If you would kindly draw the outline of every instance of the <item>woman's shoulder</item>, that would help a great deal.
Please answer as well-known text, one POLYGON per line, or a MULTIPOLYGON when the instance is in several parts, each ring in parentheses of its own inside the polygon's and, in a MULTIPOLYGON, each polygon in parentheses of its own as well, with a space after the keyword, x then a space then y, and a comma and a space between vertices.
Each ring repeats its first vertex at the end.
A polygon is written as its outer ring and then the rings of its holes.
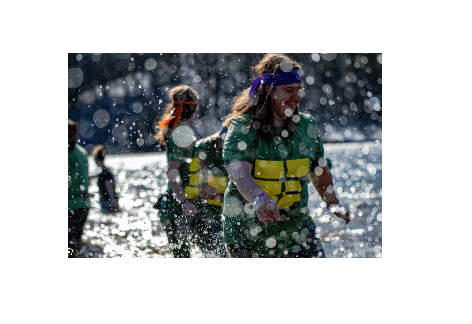
POLYGON ((250 125, 252 121, 254 114, 254 113, 251 109, 251 111, 245 113, 240 116, 236 117, 232 120, 232 123, 238 122, 239 123, 245 123, 248 125, 250 125))
POLYGON ((297 114, 300 116, 300 122, 304 123, 305 124, 312 124, 317 125, 315 118, 310 114, 308 113, 301 113, 297 114))
POLYGON ((319 128, 317 123, 314 117, 308 113, 299 113, 300 119, 298 130, 298 134, 303 137, 309 141, 314 139, 316 143, 317 142, 319 137, 321 136, 319 128))

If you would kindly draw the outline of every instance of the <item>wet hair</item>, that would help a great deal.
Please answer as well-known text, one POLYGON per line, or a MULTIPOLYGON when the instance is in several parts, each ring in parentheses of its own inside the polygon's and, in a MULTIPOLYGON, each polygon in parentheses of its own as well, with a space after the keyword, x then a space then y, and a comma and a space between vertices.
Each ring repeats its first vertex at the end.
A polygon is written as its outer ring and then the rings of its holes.
POLYGON ((99 161, 103 162, 106 154, 106 151, 103 145, 96 145, 92 152, 92 155, 95 160, 99 160, 99 161))
MULTIPOLYGON (((176 111, 178 104, 172 103, 175 101, 181 102, 192 101, 197 101, 199 98, 198 94, 191 86, 185 85, 179 85, 169 90, 168 95, 171 101, 166 107, 160 119, 162 121, 166 120, 172 117, 176 111)), ((173 128, 171 123, 162 128, 160 128, 157 133, 154 137, 160 145, 166 145, 166 141, 170 136, 172 132, 173 128)), ((179 120, 187 120, 195 113, 197 108, 196 104, 184 104, 182 114, 179 120)))
MULTIPOLYGON (((273 127, 272 122, 273 118, 272 111, 272 102, 269 95, 275 90, 271 85, 262 85, 257 91, 255 98, 249 98, 250 87, 244 90, 237 96, 233 100, 232 112, 227 116, 223 124, 227 128, 229 128, 231 121, 249 111, 254 110, 255 112, 251 125, 256 128, 261 137, 266 138, 272 133, 273 127)), ((301 65, 293 59, 286 55, 274 53, 268 53, 251 69, 259 76, 269 73, 280 72, 287 72, 291 70, 297 70, 301 69, 301 65)), ((297 124, 292 121, 292 117, 284 120, 283 129, 287 130, 290 136, 296 129, 297 124)), ((298 113, 297 109, 294 115, 298 113)))

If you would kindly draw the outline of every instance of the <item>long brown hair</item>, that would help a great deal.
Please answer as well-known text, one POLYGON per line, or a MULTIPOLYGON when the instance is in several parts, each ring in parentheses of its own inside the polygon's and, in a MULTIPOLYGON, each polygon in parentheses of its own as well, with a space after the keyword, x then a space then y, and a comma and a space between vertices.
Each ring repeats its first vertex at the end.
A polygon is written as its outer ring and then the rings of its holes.
MULTIPOLYGON (((256 127, 263 136, 270 131, 272 120, 272 104, 270 98, 270 93, 274 90, 272 85, 264 85, 257 90, 257 94, 254 99, 249 98, 250 87, 242 91, 239 95, 234 98, 233 103, 232 111, 226 118, 223 124, 228 129, 232 120, 252 110, 255 110, 255 114, 253 122, 257 120, 260 124, 256 127)), ((259 76, 269 73, 280 72, 291 70, 296 70, 301 69, 301 65, 293 59, 286 55, 274 53, 268 53, 251 69, 259 76)), ((296 125, 290 125, 292 119, 287 119, 284 128, 288 129, 290 132, 296 129, 296 125)))
MULTIPOLYGON (((177 104, 172 103, 176 101, 178 102, 197 101, 199 98, 198 94, 191 86, 185 85, 179 85, 169 90, 168 95, 171 101, 166 107, 160 119, 160 121, 166 120, 172 117, 176 112, 177 104)), ((166 141, 169 137, 174 123, 170 123, 164 127, 159 129, 156 135, 154 136, 160 145, 166 145, 166 141)), ((196 111, 195 105, 183 104, 183 111, 180 120, 188 120, 196 111)))

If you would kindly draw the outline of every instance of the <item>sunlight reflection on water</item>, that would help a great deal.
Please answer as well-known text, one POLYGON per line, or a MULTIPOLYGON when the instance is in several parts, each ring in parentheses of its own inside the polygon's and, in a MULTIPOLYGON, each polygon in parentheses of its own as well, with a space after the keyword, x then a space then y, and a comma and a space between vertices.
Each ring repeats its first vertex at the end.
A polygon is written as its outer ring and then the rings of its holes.
MULTIPOLYGON (((108 155, 105 163, 113 172, 117 180, 117 188, 120 198, 120 205, 123 211, 114 215, 101 215, 98 199, 98 188, 95 180, 91 181, 89 191, 91 195, 90 203, 91 207, 84 231, 83 240, 85 244, 82 252, 84 257, 123 257, 127 258, 140 257, 172 257, 167 246, 167 238, 158 219, 156 210, 152 207, 160 193, 166 191, 167 183, 165 174, 166 158, 164 153, 149 153, 129 155, 108 155)), ((341 204, 348 207, 352 216, 351 222, 347 225, 321 206, 322 202, 311 183, 309 187, 310 198, 308 204, 309 210, 317 225, 317 231, 327 257, 332 258, 360 257, 369 258, 382 256, 382 149, 380 141, 375 143, 357 143, 325 144, 325 155, 333 162, 332 171, 336 192, 341 204)), ((91 157, 89 163, 90 175, 95 174, 99 171, 91 157)), ((192 246, 192 258, 205 256, 196 246, 192 246)), ((269 241, 270 246, 277 243, 269 241)))

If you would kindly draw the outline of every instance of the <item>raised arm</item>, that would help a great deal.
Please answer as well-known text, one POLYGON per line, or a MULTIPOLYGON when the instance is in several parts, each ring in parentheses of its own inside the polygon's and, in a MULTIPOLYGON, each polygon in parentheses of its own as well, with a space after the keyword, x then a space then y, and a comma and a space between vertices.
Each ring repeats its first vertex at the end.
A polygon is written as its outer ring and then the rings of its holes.
POLYGON ((200 165, 202 180, 201 195, 206 198, 214 200, 218 198, 221 202, 223 197, 219 194, 218 189, 208 184, 208 174, 206 165, 200 160, 200 165))
POLYGON ((226 166, 226 168, 231 179, 235 184, 242 196, 249 202, 254 203, 255 199, 259 196, 259 198, 255 204, 256 215, 262 223, 266 224, 270 222, 274 223, 282 220, 280 216, 279 210, 276 202, 267 196, 257 183, 251 173, 252 165, 245 161, 234 161, 226 166))

